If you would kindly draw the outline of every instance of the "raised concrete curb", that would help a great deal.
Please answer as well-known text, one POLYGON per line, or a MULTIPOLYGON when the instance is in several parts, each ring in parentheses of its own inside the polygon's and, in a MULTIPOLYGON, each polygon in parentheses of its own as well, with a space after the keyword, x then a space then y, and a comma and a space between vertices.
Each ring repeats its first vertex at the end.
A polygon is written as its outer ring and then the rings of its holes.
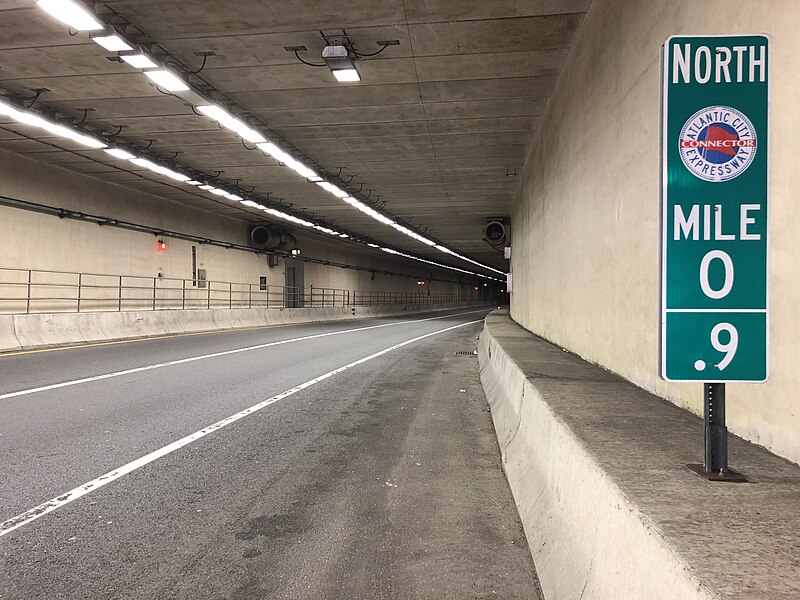
POLYGON ((503 310, 488 315, 479 343, 480 376, 490 403, 505 471, 519 511, 546 599, 695 599, 726 598, 771 599, 800 597, 800 515, 800 468, 734 436, 729 441, 732 464, 751 478, 751 484, 711 484, 687 470, 685 463, 702 461, 702 420, 547 342, 514 324, 503 310))
POLYGON ((29 349, 41 347, 177 334, 251 327, 352 320, 373 317, 422 313, 453 309, 478 307, 472 303, 451 305, 403 305, 378 307, 251 309, 171 310, 115 312, 57 313, 22 315, 0 315, 0 352, 29 349))

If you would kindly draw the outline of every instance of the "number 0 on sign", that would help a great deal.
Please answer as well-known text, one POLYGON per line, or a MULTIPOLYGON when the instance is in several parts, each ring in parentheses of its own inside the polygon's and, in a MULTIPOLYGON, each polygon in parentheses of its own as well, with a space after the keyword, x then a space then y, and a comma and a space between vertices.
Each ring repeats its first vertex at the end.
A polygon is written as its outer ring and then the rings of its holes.
POLYGON ((769 39, 763 35, 735 36, 673 36, 666 41, 663 58, 661 286, 661 376, 668 381, 761 382, 768 378, 768 213, 769 39))

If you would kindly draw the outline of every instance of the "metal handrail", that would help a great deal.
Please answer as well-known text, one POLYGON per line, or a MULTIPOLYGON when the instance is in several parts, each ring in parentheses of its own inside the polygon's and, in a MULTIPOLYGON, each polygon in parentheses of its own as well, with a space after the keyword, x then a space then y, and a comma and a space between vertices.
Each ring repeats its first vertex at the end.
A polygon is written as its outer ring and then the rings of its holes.
POLYGON ((355 306, 379 306, 393 304, 441 304, 482 300, 476 297, 466 298, 458 294, 428 294, 418 293, 351 290, 313 286, 305 287, 209 280, 106 274, 0 267, 0 313, 15 314, 66 312, 103 312, 110 311, 242 308, 289 308, 294 307, 327 308, 355 306), (12 293, 24 288, 24 295, 12 293))

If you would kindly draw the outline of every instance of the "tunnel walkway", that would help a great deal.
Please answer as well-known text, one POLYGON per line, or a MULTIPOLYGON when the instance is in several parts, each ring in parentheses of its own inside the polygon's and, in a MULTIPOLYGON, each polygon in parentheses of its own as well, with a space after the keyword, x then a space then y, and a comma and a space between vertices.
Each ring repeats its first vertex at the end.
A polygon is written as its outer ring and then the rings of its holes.
POLYGON ((0 356, 0 520, 0 598, 536 598, 539 594, 535 571, 513 501, 502 471, 493 428, 473 356, 455 354, 474 350, 486 311, 463 310, 443 315, 257 329, 0 356))

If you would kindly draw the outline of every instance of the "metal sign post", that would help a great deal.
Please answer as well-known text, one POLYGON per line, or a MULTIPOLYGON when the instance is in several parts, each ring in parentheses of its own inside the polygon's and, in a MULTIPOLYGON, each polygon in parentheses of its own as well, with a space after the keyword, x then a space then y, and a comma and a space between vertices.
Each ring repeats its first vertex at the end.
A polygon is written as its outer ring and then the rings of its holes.
POLYGON ((733 473, 728 467, 725 419, 725 382, 764 382, 768 375, 768 211, 769 39, 762 35, 669 37, 663 52, 662 143, 661 322, 660 374, 665 380, 705 382, 706 460, 700 471, 709 478, 731 480, 733 473))

